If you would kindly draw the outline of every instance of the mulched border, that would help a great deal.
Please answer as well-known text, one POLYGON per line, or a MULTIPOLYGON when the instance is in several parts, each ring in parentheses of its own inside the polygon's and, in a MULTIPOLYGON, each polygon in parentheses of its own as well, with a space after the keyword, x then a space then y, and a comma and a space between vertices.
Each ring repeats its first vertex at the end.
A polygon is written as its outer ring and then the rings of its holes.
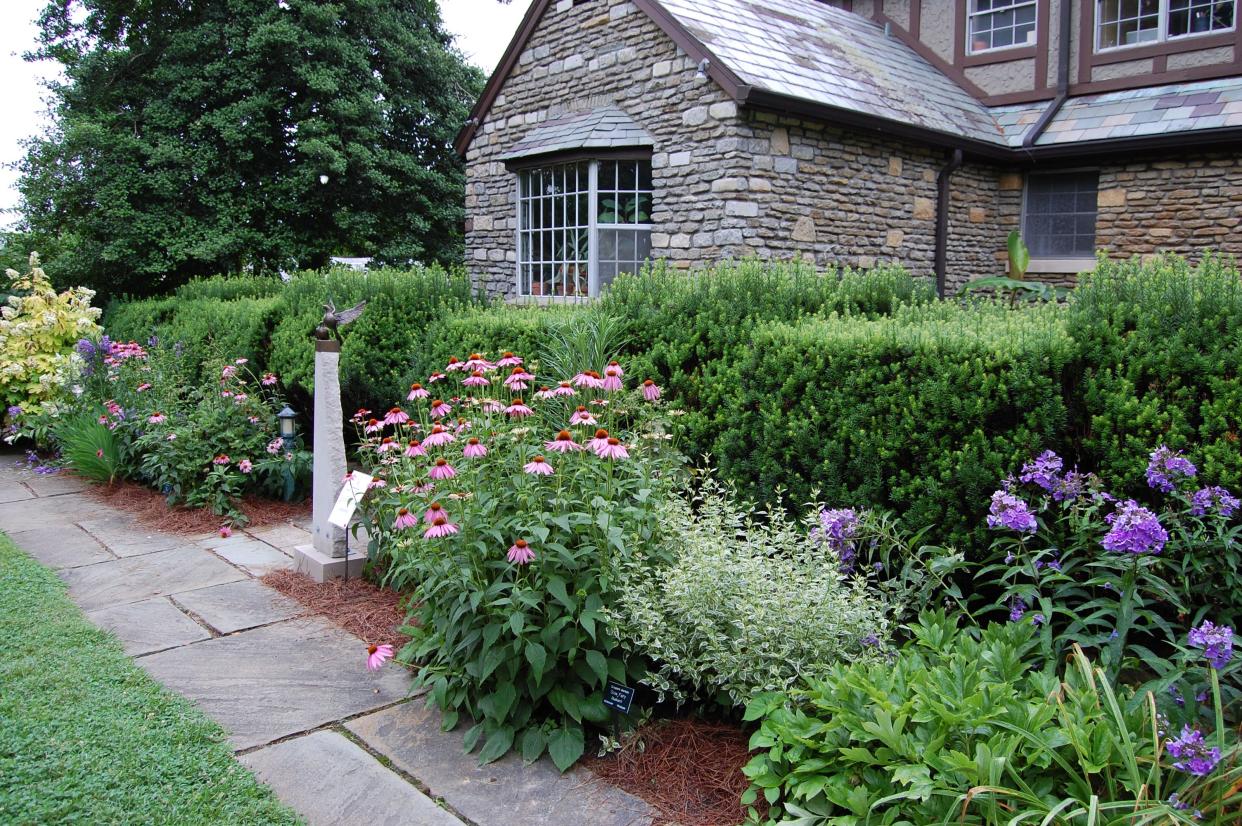
MULTIPOLYGON (((205 508, 193 509, 181 507, 169 507, 164 495, 131 481, 119 481, 108 485, 94 483, 86 490, 89 495, 136 517, 139 522, 149 529, 181 535, 191 535, 217 532, 228 520, 205 508)), ((246 529, 267 527, 309 518, 312 509, 309 502, 287 503, 249 495, 242 500, 241 509, 248 519, 246 529)))
POLYGON ((275 570, 259 578, 264 584, 299 602, 312 613, 324 616, 369 644, 391 644, 397 652, 410 638, 397 630, 406 623, 406 613, 401 596, 393 590, 379 587, 361 578, 352 578, 347 582, 337 579, 318 584, 305 575, 288 570, 275 570))

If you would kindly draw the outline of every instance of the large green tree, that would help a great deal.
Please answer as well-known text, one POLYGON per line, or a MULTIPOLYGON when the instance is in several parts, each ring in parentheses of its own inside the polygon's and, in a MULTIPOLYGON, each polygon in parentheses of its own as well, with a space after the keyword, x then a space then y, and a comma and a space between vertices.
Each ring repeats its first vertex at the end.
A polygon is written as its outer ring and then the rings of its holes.
POLYGON ((21 166, 23 228, 31 240, 59 250, 53 265, 58 282, 86 283, 108 294, 161 292, 201 274, 317 267, 339 252, 375 256, 385 262, 460 261, 464 177, 450 144, 482 86, 482 74, 465 62, 442 25, 436 0, 55 0, 41 13, 41 44, 28 58, 58 62, 65 78, 52 87, 53 125, 47 135, 32 140, 21 166))

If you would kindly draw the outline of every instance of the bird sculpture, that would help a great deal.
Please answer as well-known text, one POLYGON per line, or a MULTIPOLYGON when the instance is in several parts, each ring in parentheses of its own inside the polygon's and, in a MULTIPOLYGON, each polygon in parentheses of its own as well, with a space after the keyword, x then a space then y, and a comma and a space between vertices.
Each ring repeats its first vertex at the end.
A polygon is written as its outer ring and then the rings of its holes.
POLYGON ((351 308, 339 311, 337 310, 333 301, 329 299, 328 303, 324 305, 325 313, 322 320, 313 333, 314 337, 320 340, 328 340, 334 337, 338 343, 342 342, 341 329, 356 320, 365 308, 367 301, 362 301, 351 308))

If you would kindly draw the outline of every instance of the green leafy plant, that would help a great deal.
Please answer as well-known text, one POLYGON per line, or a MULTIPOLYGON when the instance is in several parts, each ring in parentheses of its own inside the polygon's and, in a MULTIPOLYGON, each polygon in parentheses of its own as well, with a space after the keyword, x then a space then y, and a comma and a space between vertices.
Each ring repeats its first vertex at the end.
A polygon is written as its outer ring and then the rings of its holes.
POLYGON ((99 421, 100 406, 96 411, 82 411, 57 420, 53 426, 54 441, 58 445, 62 462, 76 474, 95 481, 110 484, 121 475, 121 463, 119 449, 111 430, 99 421))

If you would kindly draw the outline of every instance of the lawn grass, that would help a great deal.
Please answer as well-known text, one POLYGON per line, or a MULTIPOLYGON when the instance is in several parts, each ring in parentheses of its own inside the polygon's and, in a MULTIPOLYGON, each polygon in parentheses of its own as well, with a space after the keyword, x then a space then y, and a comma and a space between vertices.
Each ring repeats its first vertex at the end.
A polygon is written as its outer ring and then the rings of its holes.
POLYGON ((167 691, 125 656, 118 641, 93 626, 68 598, 58 576, 23 554, 0 532, 0 824, 119 824, 294 824, 300 820, 233 758, 223 731, 186 700, 167 691))

